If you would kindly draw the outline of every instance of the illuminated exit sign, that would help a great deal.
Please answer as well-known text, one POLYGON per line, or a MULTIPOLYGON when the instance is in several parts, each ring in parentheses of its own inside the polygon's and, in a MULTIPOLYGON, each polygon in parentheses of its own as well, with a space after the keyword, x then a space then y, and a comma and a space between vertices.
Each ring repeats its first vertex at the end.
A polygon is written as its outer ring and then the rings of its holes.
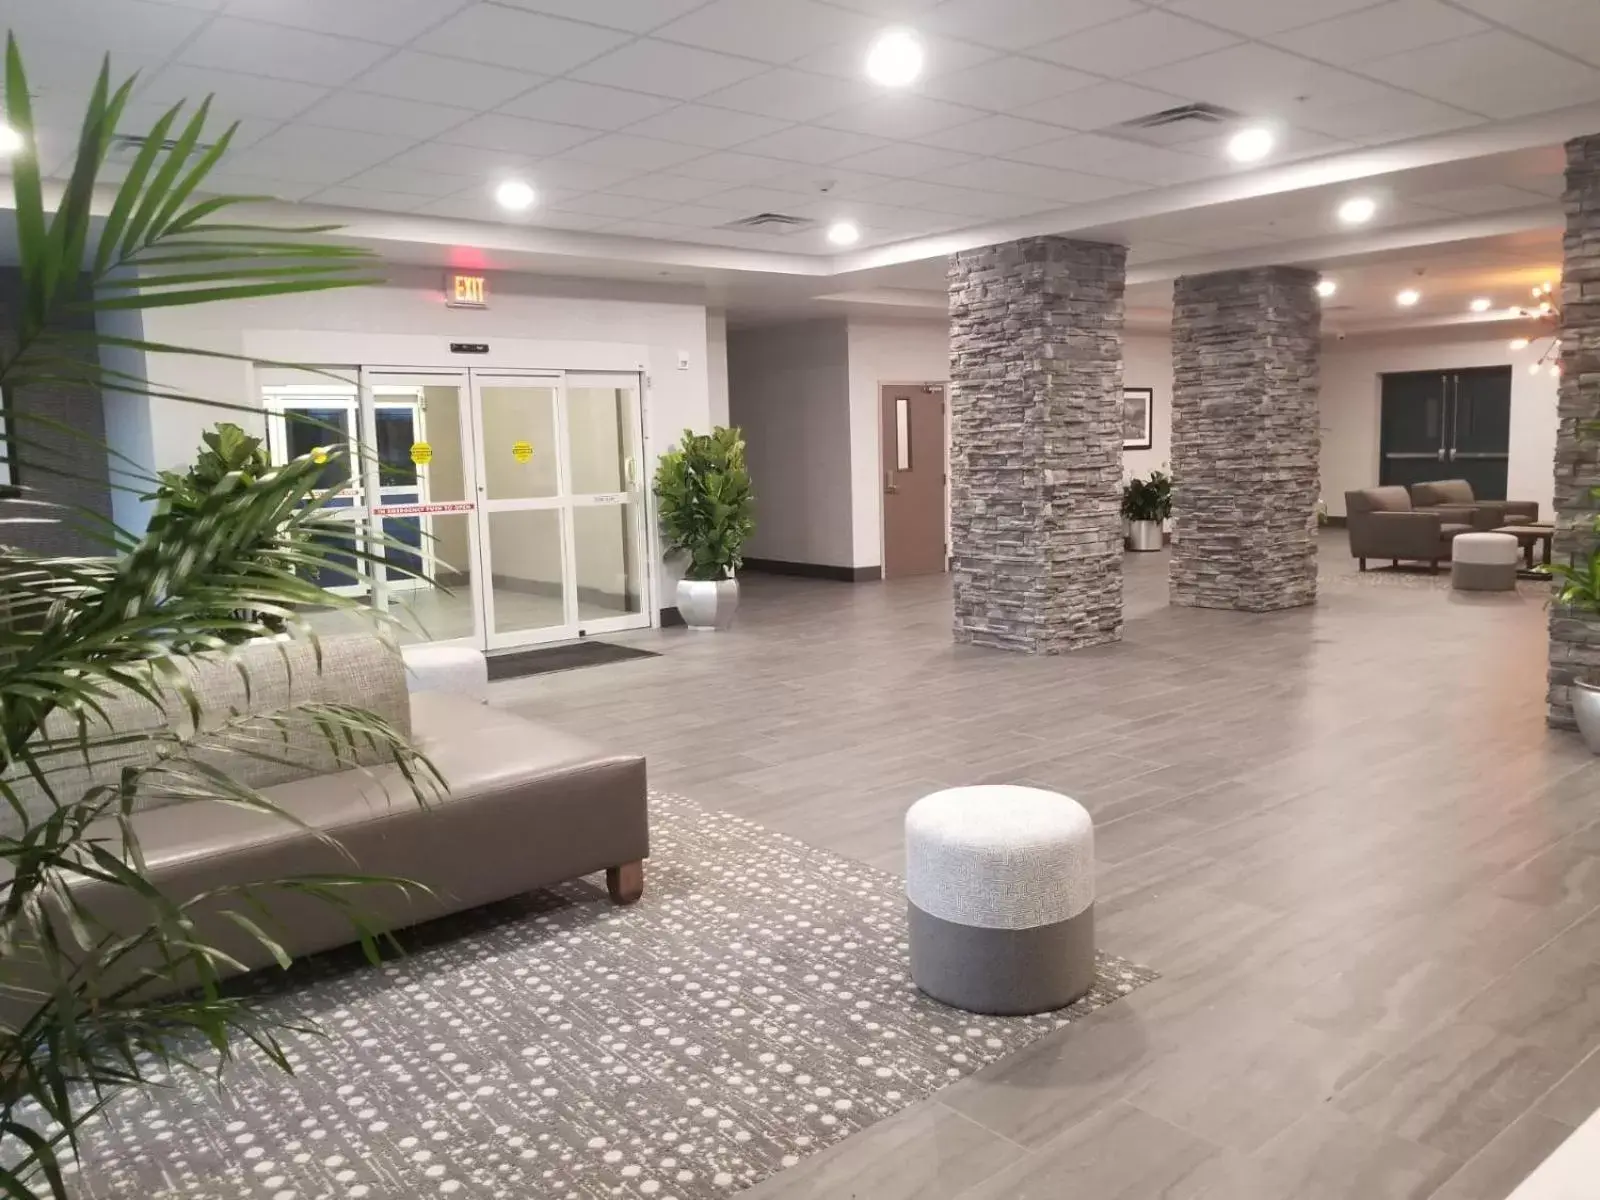
POLYGON ((447 275, 445 297, 447 306, 469 308, 487 308, 487 282, 485 276, 452 272, 447 275))

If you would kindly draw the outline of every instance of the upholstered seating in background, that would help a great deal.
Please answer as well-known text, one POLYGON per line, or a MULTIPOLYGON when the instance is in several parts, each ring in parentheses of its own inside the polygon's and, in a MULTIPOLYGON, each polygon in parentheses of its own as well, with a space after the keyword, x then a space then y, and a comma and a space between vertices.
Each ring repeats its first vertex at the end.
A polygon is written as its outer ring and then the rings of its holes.
POLYGON ((1536 523, 1539 517, 1539 504, 1533 501, 1488 500, 1476 498, 1471 484, 1467 480, 1455 479, 1412 484, 1410 490, 1412 506, 1418 511, 1433 511, 1439 513, 1443 522, 1469 524, 1474 530, 1485 532, 1509 525, 1536 523))
POLYGON ((1451 559, 1451 543, 1456 536, 1472 531, 1473 526, 1459 514, 1447 514, 1437 510, 1421 511, 1414 509, 1411 496, 1404 487, 1387 486, 1345 492, 1346 510, 1351 555, 1358 559, 1360 570, 1365 570, 1368 559, 1388 559, 1397 566, 1401 560, 1426 561, 1436 570, 1440 561, 1451 559))

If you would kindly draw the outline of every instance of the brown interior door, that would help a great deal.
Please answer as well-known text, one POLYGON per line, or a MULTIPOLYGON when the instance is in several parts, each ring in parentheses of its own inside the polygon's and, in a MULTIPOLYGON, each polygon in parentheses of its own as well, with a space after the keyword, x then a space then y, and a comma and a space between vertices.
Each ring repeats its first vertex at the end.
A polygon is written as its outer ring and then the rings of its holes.
POLYGON ((946 565, 946 482, 944 388, 936 386, 886 386, 880 390, 884 528, 884 573, 887 578, 944 572, 946 565))

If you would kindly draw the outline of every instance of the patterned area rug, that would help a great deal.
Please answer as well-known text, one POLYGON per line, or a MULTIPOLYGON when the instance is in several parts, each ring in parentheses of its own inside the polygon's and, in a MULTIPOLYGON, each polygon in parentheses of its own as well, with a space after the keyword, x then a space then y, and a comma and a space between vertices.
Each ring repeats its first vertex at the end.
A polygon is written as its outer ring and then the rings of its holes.
POLYGON ((1155 978, 1154 973, 1103 955, 1092 993, 1066 1010, 1034 1018, 987 1018, 958 1013, 924 997, 907 980, 902 880, 674 796, 654 795, 646 898, 634 908, 617 908, 585 881, 436 923, 412 938, 410 955, 380 969, 344 953, 313 958, 265 990, 264 1003, 277 1018, 317 1021, 323 1033, 290 1041, 294 1078, 250 1057, 228 1070, 225 1091, 186 1075, 161 1091, 123 1094, 88 1136, 74 1191, 95 1200, 327 1200, 429 1197, 590 1200, 602 1197, 711 1198, 743 1189, 1155 978))

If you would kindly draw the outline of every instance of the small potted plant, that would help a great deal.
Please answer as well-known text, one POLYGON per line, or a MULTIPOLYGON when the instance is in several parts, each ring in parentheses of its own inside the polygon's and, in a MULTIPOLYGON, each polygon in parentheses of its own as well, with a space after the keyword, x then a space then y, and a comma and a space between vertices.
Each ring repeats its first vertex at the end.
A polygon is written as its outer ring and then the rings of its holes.
MULTIPOLYGON (((1584 558, 1574 560, 1570 565, 1554 564, 1547 569, 1558 582, 1553 601, 1556 606, 1581 617, 1592 616, 1600 612, 1600 548, 1595 548, 1584 558)), ((1600 754, 1600 684, 1576 678, 1571 685, 1570 697, 1575 719, 1586 744, 1592 753, 1600 754)))
POLYGON ((1130 550, 1139 552, 1156 551, 1163 549, 1163 522, 1170 516, 1172 505, 1170 476, 1160 470, 1155 470, 1148 479, 1133 478, 1125 485, 1122 500, 1122 515, 1128 523, 1127 545, 1130 550))
POLYGON ((742 545, 753 532, 753 494, 745 462, 745 445, 740 430, 721 427, 701 436, 686 429, 680 446, 661 457, 654 484, 667 553, 688 556, 683 577, 676 586, 677 608, 691 630, 727 629, 738 606, 739 594, 735 573, 742 561, 742 545))

